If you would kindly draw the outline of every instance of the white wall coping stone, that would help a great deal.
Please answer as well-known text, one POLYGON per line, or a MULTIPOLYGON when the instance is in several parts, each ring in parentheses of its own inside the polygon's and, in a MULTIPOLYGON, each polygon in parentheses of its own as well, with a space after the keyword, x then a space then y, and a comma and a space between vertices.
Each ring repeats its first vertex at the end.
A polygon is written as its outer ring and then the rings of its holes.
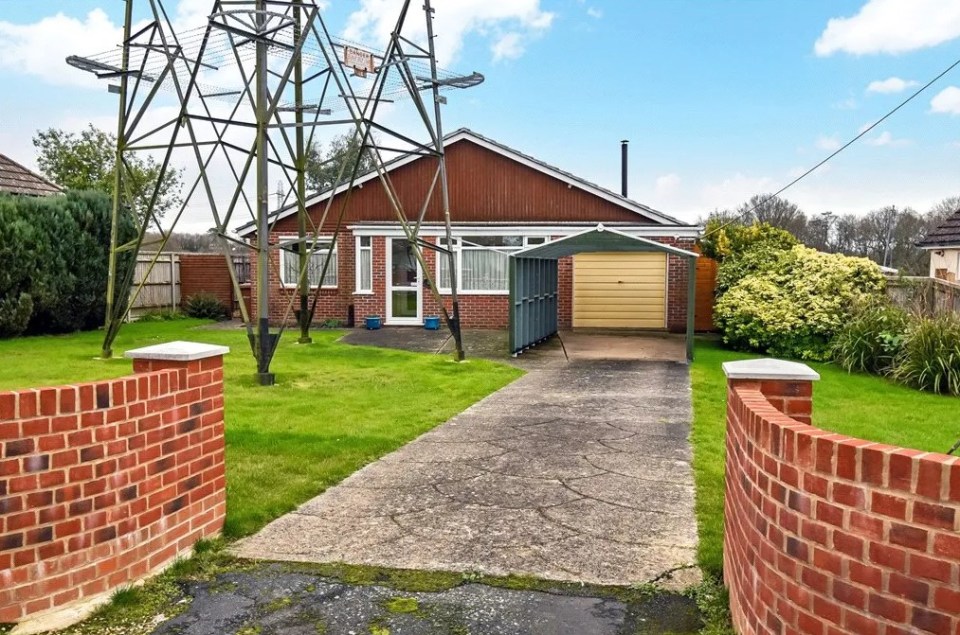
POLYGON ((766 380, 789 381, 819 381, 820 375, 805 364, 777 359, 762 358, 758 359, 727 362, 722 364, 723 371, 728 379, 737 380, 766 380))
POLYGON ((230 347, 185 341, 174 341, 126 351, 123 356, 132 359, 160 360, 173 361, 192 361, 229 354, 230 347))

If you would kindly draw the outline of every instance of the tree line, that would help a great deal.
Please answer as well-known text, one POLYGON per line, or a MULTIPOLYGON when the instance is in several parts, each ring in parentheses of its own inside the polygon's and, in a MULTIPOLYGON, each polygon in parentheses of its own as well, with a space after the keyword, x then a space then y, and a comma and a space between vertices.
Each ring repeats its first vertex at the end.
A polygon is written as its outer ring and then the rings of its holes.
POLYGON ((918 242, 960 208, 960 196, 947 197, 922 214, 909 207, 887 206, 871 211, 864 215, 849 214, 836 214, 830 211, 808 215, 796 204, 782 197, 759 194, 732 210, 718 211, 701 220, 708 233, 714 228, 730 223, 742 224, 765 223, 788 231, 804 244, 821 251, 868 258, 881 265, 898 269, 902 275, 928 275, 929 263, 927 252, 916 246, 918 242))

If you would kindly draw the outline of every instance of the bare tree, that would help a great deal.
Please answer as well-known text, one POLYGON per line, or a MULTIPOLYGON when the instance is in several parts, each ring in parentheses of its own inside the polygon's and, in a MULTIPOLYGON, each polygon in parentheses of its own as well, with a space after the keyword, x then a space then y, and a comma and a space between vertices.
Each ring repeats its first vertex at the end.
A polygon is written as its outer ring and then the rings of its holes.
POLYGON ((754 195, 749 201, 740 205, 737 210, 738 214, 742 215, 747 222, 754 221, 767 224, 787 230, 797 238, 803 241, 807 223, 806 215, 797 205, 784 198, 767 194, 754 195))
POLYGON ((838 219, 832 212, 828 211, 813 217, 808 220, 806 227, 805 243, 809 246, 819 250, 827 252, 834 251, 832 239, 834 231, 834 227, 838 219))

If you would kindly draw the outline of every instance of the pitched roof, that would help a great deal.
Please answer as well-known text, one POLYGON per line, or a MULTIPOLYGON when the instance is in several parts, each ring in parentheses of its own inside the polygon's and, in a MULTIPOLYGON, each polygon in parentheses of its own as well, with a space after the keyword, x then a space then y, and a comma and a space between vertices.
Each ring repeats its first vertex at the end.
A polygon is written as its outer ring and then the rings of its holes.
POLYGON ((40 175, 35 173, 4 155, 0 153, 0 192, 16 195, 35 196, 47 196, 62 193, 62 188, 40 175))
MULTIPOLYGON (((468 140, 490 150, 597 196, 662 225, 689 226, 689 224, 570 173, 466 128, 461 128, 444 136, 444 148, 463 140, 468 140)), ((331 188, 317 193, 307 199, 305 206, 309 207, 347 190, 349 184, 343 184, 336 188, 331 188)), ((390 172, 423 157, 419 154, 407 154, 399 157, 385 163, 386 172, 390 172)), ((295 214, 297 210, 296 204, 292 204, 271 213, 270 222, 295 214)), ((355 187, 377 178, 377 171, 371 171, 356 178, 355 187)), ((242 235, 247 235, 255 232, 255 222, 249 222, 236 230, 242 235)))
POLYGON ((921 247, 932 248, 937 247, 960 246, 960 210, 957 210, 950 216, 939 226, 927 234, 925 238, 916 244, 921 247))

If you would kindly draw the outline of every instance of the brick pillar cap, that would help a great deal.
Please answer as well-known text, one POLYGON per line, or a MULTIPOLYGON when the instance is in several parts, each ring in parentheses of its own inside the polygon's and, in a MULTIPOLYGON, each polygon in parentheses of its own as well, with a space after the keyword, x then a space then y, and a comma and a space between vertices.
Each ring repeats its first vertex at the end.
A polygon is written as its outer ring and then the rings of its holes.
POLYGON ((135 359, 177 361, 188 362, 228 354, 230 351, 230 347, 185 341, 175 341, 126 351, 123 355, 127 358, 135 359))
POLYGON ((728 380, 763 380, 786 381, 816 381, 820 380, 820 375, 805 364, 768 358, 760 358, 760 359, 746 360, 722 363, 722 368, 728 380))

